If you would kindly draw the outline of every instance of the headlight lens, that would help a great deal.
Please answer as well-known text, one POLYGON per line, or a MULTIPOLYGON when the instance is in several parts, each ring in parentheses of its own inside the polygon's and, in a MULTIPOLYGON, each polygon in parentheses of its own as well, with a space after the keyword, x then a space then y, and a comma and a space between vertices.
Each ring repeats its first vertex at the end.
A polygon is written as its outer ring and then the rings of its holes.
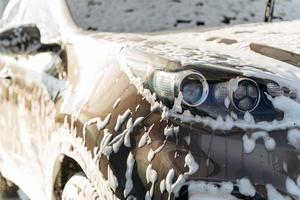
POLYGON ((242 112, 246 112, 247 111, 251 112, 252 111, 258 106, 260 99, 260 91, 259 87, 256 82, 250 79, 246 78, 243 78, 238 80, 238 86, 237 90, 231 92, 231 101, 233 106, 238 110, 242 112))
POLYGON ((198 104, 199 100, 200 99, 201 99, 203 92, 203 87, 201 83, 197 81, 198 82, 187 81, 185 82, 184 82, 181 89, 183 96, 184 101, 189 104, 193 105, 198 104))
POLYGON ((209 89, 208 84, 206 80, 202 74, 198 73, 191 72, 190 74, 185 75, 180 84, 180 90, 183 96, 183 101, 186 105, 195 107, 201 105, 206 99, 207 98, 209 89))
POLYGON ((222 105, 223 104, 224 104, 225 99, 229 97, 230 99, 230 103, 233 107, 236 110, 240 112, 252 111, 259 105, 261 94, 260 95, 260 90, 258 84, 254 81, 250 79, 246 78, 241 78, 237 80, 237 86, 236 90, 232 91, 230 91, 230 89, 229 82, 224 82, 216 84, 214 91, 214 97, 217 103, 222 105))
POLYGON ((201 104, 205 101, 208 95, 209 89, 208 83, 203 75, 197 72, 190 70, 186 71, 174 72, 165 72, 159 71, 154 73, 153 80, 153 88, 157 95, 165 98, 170 100, 174 100, 178 95, 180 91, 183 96, 183 104, 193 107, 199 106, 201 104))

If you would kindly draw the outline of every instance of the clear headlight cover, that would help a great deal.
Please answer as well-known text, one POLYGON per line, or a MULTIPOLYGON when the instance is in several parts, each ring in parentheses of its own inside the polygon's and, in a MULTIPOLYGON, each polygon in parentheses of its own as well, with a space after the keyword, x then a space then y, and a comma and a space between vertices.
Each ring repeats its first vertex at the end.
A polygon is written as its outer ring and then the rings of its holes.
POLYGON ((178 95, 181 91, 183 98, 183 103, 188 106, 195 107, 201 105, 205 101, 208 96, 209 91, 209 87, 207 82, 205 78, 201 73, 190 70, 185 71, 175 72, 168 72, 158 71, 154 73, 153 80, 153 88, 157 95, 170 100, 174 100, 178 95))

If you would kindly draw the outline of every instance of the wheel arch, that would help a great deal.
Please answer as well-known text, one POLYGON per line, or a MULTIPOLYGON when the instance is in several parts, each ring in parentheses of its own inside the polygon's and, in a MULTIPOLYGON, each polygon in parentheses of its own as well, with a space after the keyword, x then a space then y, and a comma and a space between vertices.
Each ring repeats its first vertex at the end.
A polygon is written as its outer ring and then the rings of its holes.
POLYGON ((80 172, 84 173, 85 176, 87 176, 83 170, 80 165, 74 158, 68 156, 68 155, 61 153, 58 157, 55 162, 53 172, 53 183, 52 187, 55 199, 61 199, 62 191, 65 186, 65 185, 70 178, 74 175, 80 172))
MULTIPOLYGON (((69 130, 67 131, 58 132, 52 136, 51 142, 52 150, 56 153, 52 154, 53 156, 52 165, 49 173, 51 173, 50 178, 51 179, 52 199, 55 199, 55 188, 58 184, 57 180, 61 172, 71 169, 71 172, 68 170, 69 176, 78 172, 81 172, 85 174, 87 178, 89 178, 91 182, 95 187, 100 196, 103 196, 103 199, 118 199, 113 193, 111 189, 106 180, 100 171, 99 164, 100 159, 94 157, 94 152, 86 147, 85 142, 81 137, 76 137, 73 133, 69 130)), ((68 181, 65 178, 64 181, 68 181)))

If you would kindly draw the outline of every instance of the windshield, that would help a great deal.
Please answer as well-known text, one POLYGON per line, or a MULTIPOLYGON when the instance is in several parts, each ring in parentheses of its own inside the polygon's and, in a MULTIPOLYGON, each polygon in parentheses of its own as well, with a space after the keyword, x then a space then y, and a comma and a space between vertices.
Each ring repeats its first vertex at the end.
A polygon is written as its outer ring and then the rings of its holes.
POLYGON ((38 26, 41 32, 42 40, 47 42, 52 41, 57 39, 59 35, 57 26, 49 9, 48 2, 50 1, 38 0, 10 0, 7 6, 4 11, 0 21, 0 29, 4 28, 5 29, 9 27, 16 26, 24 24, 34 24, 38 26))
MULTIPOLYGON (((263 22, 267 0, 150 0, 85 0, 67 0, 71 13, 77 25, 82 28, 88 30, 93 30, 113 32, 146 32, 193 28, 198 27, 208 27, 257 22, 263 22)), ((300 19, 300 14, 299 10, 300 4, 300 0, 281 0, 276 1, 274 15, 276 21, 296 19, 300 19)))

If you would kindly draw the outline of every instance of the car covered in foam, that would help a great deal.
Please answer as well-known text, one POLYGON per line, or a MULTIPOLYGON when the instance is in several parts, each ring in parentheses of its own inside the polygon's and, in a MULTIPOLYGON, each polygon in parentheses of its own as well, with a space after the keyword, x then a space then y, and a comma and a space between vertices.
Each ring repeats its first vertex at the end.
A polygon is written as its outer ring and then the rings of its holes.
MULTIPOLYGON (((216 29, 153 33, 114 33, 83 31, 74 24, 65 1, 14 0, 9 3, 1 19, 0 48, 0 109, 0 168, 2 176, 16 184, 32 199, 228 199, 275 200, 300 198, 300 120, 299 90, 300 86, 300 46, 298 42, 300 33, 300 21, 240 25, 216 29)), ((4 191, 8 185, 0 185, 4 191)))

